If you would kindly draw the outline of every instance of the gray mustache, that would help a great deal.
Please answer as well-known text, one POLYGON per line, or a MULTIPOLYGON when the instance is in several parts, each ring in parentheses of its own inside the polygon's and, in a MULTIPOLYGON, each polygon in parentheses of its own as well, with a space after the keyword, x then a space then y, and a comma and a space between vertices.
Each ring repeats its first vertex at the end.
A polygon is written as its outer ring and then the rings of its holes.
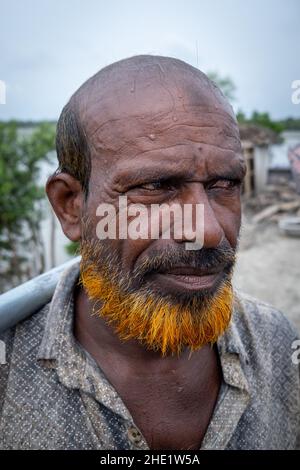
POLYGON ((163 272, 176 267, 177 265, 189 267, 201 270, 205 270, 216 269, 221 266, 228 270, 232 268, 235 262, 235 250, 227 243, 223 243, 215 248, 202 248, 201 250, 193 251, 189 251, 179 248, 169 248, 161 252, 155 252, 142 261, 143 262, 135 267, 133 274, 135 278, 155 272, 163 272))

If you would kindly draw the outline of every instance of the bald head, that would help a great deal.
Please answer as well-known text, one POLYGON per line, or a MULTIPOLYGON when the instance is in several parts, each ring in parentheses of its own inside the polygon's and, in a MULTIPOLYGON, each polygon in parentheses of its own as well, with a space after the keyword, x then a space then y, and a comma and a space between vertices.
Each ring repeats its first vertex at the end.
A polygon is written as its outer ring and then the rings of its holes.
POLYGON ((136 56, 115 63, 101 70, 90 79, 75 93, 71 99, 77 106, 83 123, 87 123, 93 132, 101 124, 98 120, 93 128, 89 120, 96 115, 98 119, 116 119, 137 115, 152 116, 162 113, 179 111, 188 106, 198 106, 208 110, 221 110, 233 116, 232 109, 218 88, 207 76, 197 69, 178 59, 156 56, 136 56))
POLYGON ((91 166, 92 153, 110 156, 131 145, 130 152, 134 151, 138 139, 149 139, 153 147, 153 141, 159 142, 159 133, 164 129, 168 129, 180 122, 185 125, 186 114, 189 110, 193 111, 193 118, 198 124, 206 120, 211 127, 218 127, 217 122, 221 117, 228 128, 226 132, 231 133, 234 139, 239 139, 233 110, 221 92, 211 80, 199 70, 180 60, 166 57, 144 55, 125 59, 105 67, 84 83, 74 94, 64 109, 59 120, 57 132, 57 150, 60 168, 78 179, 87 190, 91 166))

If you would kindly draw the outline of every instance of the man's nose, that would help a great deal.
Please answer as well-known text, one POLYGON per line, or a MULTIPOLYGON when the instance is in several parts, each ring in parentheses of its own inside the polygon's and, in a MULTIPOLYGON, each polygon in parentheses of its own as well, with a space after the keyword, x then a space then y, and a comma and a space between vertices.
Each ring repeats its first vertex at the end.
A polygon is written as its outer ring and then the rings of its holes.
POLYGON ((198 229, 196 221, 196 204, 203 204, 203 227, 201 223, 201 228, 203 231, 203 247, 210 248, 216 248, 221 243, 225 236, 223 229, 218 220, 209 199, 205 189, 202 183, 194 183, 190 183, 183 193, 181 203, 184 209, 184 204, 191 204, 193 208, 192 213, 192 223, 188 224, 191 230, 183 230, 182 238, 181 242, 194 242, 196 238, 196 230, 198 229))

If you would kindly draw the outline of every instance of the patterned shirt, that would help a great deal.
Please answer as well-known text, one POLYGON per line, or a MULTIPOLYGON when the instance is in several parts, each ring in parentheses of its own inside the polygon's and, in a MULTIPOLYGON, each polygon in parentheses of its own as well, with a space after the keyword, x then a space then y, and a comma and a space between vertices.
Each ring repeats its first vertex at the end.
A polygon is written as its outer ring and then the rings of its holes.
MULTIPOLYGON (((0 336, 6 347, 6 363, 0 366, 0 449, 140 449, 149 450, 148 444, 121 398, 94 360, 75 339, 73 332, 74 308, 73 293, 79 274, 79 264, 68 269, 62 276, 56 288, 51 303, 0 336)), ((296 449, 299 445, 299 423, 300 401, 299 366, 292 361, 292 343, 297 338, 297 334, 286 318, 272 307, 244 295, 236 294, 231 322, 227 330, 217 342, 217 346, 223 377, 218 399, 200 449, 296 449)))

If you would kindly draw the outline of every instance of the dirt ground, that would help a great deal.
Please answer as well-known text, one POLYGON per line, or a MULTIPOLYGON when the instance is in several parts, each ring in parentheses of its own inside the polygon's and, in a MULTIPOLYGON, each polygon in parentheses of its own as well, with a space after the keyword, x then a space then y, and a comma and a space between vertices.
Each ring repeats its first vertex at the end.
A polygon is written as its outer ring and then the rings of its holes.
POLYGON ((269 303, 270 303, 285 314, 293 322, 300 334, 300 238, 294 238, 285 236, 281 234, 276 223, 272 222, 268 222, 257 224, 251 223, 251 217, 244 214, 238 258, 234 276, 234 285, 242 291, 269 303))

